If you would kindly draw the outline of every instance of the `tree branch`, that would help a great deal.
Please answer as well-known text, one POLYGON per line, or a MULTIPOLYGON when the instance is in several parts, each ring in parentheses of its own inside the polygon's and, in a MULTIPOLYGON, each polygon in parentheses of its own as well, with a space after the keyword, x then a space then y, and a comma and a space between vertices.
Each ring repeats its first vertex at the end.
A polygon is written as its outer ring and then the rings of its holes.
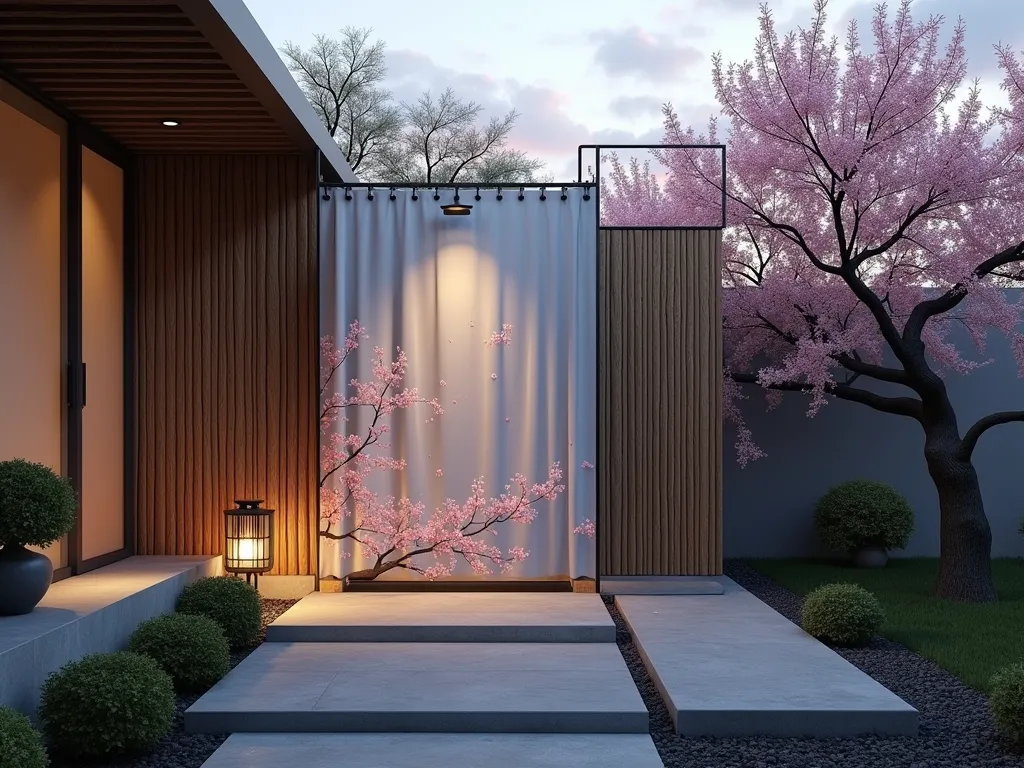
MULTIPOLYGON (((842 399, 863 404, 878 411, 911 417, 919 421, 922 417, 922 404, 920 400, 909 397, 887 397, 858 388, 842 384, 833 384, 826 388, 826 393, 842 399)), ((809 384, 796 382, 783 382, 765 387, 758 380, 758 375, 751 373, 733 373, 730 378, 739 383, 752 384, 775 390, 810 393, 814 388, 809 384)))
POLYGON ((991 414, 978 420, 975 424, 970 427, 962 440, 959 452, 959 458, 964 461, 969 461, 981 435, 992 427, 1013 422, 1024 422, 1024 411, 1005 411, 991 414))
MULTIPOLYGON (((905 342, 918 342, 925 324, 930 318, 953 309, 967 296, 967 286, 963 283, 957 283, 939 297, 921 302, 913 309, 904 329, 903 338, 905 342)), ((1002 267, 1016 261, 1024 259, 1024 240, 992 256, 977 267, 973 274, 979 278, 985 277, 1002 267)))

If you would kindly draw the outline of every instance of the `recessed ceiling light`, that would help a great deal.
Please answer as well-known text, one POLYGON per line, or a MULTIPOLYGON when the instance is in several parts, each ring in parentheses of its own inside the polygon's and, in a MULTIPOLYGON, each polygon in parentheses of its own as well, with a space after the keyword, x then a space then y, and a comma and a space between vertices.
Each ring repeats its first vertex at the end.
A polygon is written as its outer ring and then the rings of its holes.
POLYGON ((179 125, 179 121, 168 119, 162 121, 162 125, 169 127, 175 127, 179 125))

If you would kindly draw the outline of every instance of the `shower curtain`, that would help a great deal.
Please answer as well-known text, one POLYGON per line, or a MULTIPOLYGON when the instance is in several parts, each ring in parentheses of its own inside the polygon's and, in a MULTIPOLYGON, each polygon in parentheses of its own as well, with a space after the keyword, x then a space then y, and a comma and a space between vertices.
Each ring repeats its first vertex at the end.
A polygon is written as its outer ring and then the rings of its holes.
MULTIPOLYGON (((417 388, 421 397, 439 399, 445 411, 439 416, 423 405, 398 410, 389 417, 386 454, 407 463, 403 472, 378 472, 368 485, 381 495, 424 502, 426 518, 448 498, 464 503, 476 478, 484 478, 486 495, 497 496, 518 472, 530 483, 546 481, 551 462, 560 462, 566 490, 552 501, 540 501, 532 524, 502 523, 488 542, 503 549, 522 546, 530 555, 505 575, 494 569, 494 578, 596 577, 596 542, 573 529, 596 516, 596 202, 583 187, 546 189, 461 189, 461 203, 473 205, 470 216, 443 215, 440 205, 453 203, 455 189, 334 188, 321 203, 320 333, 341 342, 355 319, 368 333, 334 378, 343 394, 350 394, 349 381, 370 379, 372 346, 382 347, 389 362, 400 348, 409 356, 404 386, 417 388)), ((341 577, 374 564, 366 551, 350 539, 337 541, 321 536, 320 576, 341 577)), ((349 517, 332 526, 322 519, 319 528, 337 534, 354 524, 349 517)), ((398 567, 379 578, 423 578, 398 567)), ((475 578, 468 565, 460 561, 452 577, 475 578)), ((352 412, 345 433, 366 429, 352 412)), ((431 566, 434 557, 427 555, 419 561, 431 566)))

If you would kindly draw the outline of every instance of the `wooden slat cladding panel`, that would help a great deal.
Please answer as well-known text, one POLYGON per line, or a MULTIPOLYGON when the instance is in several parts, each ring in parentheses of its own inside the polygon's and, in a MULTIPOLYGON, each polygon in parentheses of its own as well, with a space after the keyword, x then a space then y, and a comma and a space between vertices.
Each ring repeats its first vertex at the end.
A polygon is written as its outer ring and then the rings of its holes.
POLYGON ((237 498, 260 498, 277 511, 275 573, 308 574, 315 572, 318 430, 316 421, 317 327, 316 181, 313 159, 295 156, 144 156, 139 159, 138 350, 138 554, 221 554, 223 549, 223 512, 237 498))
POLYGON ((720 264, 721 233, 717 231, 639 230, 601 230, 599 308, 600 325, 599 568, 602 575, 709 575, 722 573, 722 397, 721 390, 722 358, 720 264))

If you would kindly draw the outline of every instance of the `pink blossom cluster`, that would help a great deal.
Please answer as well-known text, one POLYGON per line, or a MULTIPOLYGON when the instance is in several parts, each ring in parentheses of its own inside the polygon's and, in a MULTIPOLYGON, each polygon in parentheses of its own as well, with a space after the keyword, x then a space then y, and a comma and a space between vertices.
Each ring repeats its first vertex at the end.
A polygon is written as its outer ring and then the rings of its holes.
MULTIPOLYGON (((482 534, 495 534, 495 527, 505 523, 530 524, 536 515, 536 503, 554 500, 565 488, 559 463, 552 464, 546 482, 530 484, 524 476, 517 474, 498 497, 487 497, 482 477, 473 482, 469 498, 463 503, 448 499, 428 516, 424 504, 406 498, 382 497, 370 490, 369 479, 374 472, 406 470, 406 463, 378 452, 388 446, 381 441, 389 432, 388 416, 417 405, 426 405, 437 417, 444 413, 438 398, 424 399, 415 388, 402 388, 408 364, 405 353, 397 348, 395 360, 387 362, 384 348, 373 347, 371 380, 352 379, 348 382, 351 395, 335 391, 340 369, 366 335, 364 327, 353 321, 343 344, 337 347, 329 336, 321 339, 321 471, 320 488, 322 525, 319 535, 331 541, 351 539, 376 561, 372 567, 349 577, 372 578, 394 568, 404 568, 431 578, 449 575, 460 557, 479 574, 487 574, 494 565, 506 570, 526 558, 527 552, 517 546, 504 551, 483 539, 482 534), (336 426, 348 423, 349 408, 367 411, 366 428, 349 434, 336 426), (427 567, 421 560, 431 554, 435 562, 427 567)), ((493 344, 509 344, 512 325, 506 325, 491 337, 493 344)), ((595 528, 589 519, 575 529, 576 533, 593 537, 595 528)), ((445 476, 440 467, 434 476, 445 476)))
POLYGON ((503 324, 500 331, 496 332, 492 332, 491 336, 485 343, 486 345, 493 346, 503 345, 508 346, 511 342, 511 334, 513 327, 511 324, 503 324))
MULTIPOLYGON (((964 25, 958 22, 943 45, 941 17, 914 21, 909 0, 900 2, 891 20, 884 5, 877 7, 866 48, 852 21, 843 44, 826 34, 825 0, 817 0, 810 26, 781 37, 769 10, 763 10, 751 60, 727 65, 716 55, 711 74, 723 117, 730 122, 722 260, 726 416, 736 425, 740 463, 763 456, 739 410, 743 384, 755 383, 772 391, 771 406, 785 391, 804 394, 812 417, 834 395, 900 413, 909 409, 904 400, 864 395, 863 382, 905 383, 907 356, 921 344, 937 370, 967 373, 985 364, 985 335, 992 329, 1008 337, 1024 376, 1024 302, 1003 289, 1024 284, 1024 72, 1016 53, 1005 47, 995 49, 1009 106, 988 108, 976 83, 963 90, 968 75, 964 25), (965 327, 977 356, 955 347, 949 331, 965 327)), ((669 169, 666 183, 659 185, 648 167, 633 161, 627 170, 615 157, 601 197, 603 223, 618 225, 684 224, 709 226, 722 218, 721 156, 707 150, 662 149, 653 154, 669 169)), ((665 144, 713 144, 721 142, 714 117, 703 134, 682 126, 670 104, 664 108, 665 144)))

